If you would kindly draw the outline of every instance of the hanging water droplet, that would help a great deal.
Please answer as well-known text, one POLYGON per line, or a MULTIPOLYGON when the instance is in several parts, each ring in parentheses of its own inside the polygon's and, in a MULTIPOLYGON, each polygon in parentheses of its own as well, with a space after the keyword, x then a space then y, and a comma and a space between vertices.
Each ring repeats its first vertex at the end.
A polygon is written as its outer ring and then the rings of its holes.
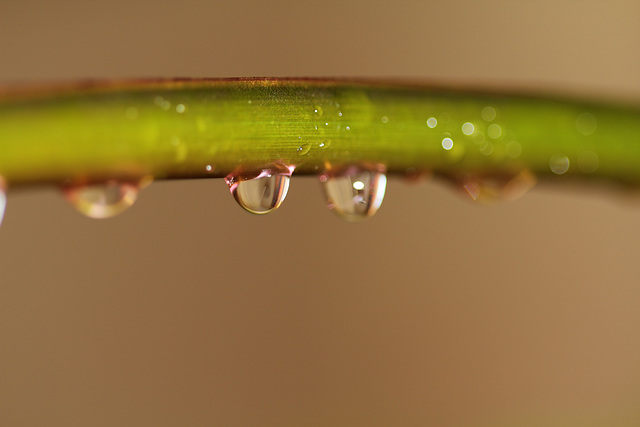
POLYGON ((77 185, 66 186, 62 188, 64 196, 71 205, 81 213, 88 217, 98 219, 109 218, 121 213, 132 205, 137 199, 140 186, 139 183, 110 180, 105 183, 88 185, 83 184, 77 185))
POLYGON ((537 182, 536 177, 530 171, 525 169, 517 173, 509 173, 493 176, 469 176, 462 179, 453 179, 454 183, 468 196, 474 201, 485 204, 506 200, 514 200, 522 196, 529 190, 534 187, 537 182))
POLYGON ((326 173, 319 177, 330 209, 343 218, 349 221, 359 221, 376 213, 382 202, 386 187, 386 175, 378 170, 352 167, 338 174, 326 173))
POLYGON ((5 184, 3 179, 1 177, 0 179, 0 224, 2 223, 6 207, 6 184, 5 184))
POLYGON ((271 169, 264 169, 258 175, 231 174, 225 178, 231 193, 240 206, 250 213, 259 214, 266 214, 278 208, 284 200, 287 194, 293 167, 282 167, 278 166, 271 169))

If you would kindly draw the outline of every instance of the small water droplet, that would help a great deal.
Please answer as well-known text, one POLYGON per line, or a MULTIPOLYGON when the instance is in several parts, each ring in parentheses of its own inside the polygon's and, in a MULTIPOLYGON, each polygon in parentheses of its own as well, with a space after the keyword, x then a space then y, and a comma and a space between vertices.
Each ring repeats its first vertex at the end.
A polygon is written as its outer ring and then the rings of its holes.
POLYGON ((494 120, 495 119, 497 114, 495 109, 494 108, 490 106, 485 106, 481 111, 481 115, 482 119, 489 122, 494 120))
POLYGON ((520 197, 536 185, 537 179, 529 170, 525 169, 517 173, 506 173, 494 176, 472 176, 461 179, 455 179, 453 180, 463 191, 468 196, 474 201, 485 204, 506 200, 514 200, 520 197))
POLYGON ((274 166, 273 168, 265 169, 256 175, 236 174, 231 174, 225 178, 231 193, 239 205, 248 212, 255 214, 266 214, 278 208, 284 200, 287 194, 293 167, 274 166))
POLYGON ((208 163, 205 167, 205 171, 209 173, 212 173, 214 171, 215 167, 213 165, 209 164, 208 163))
POLYGON ((448 137, 447 137, 442 140, 442 147, 447 151, 452 149, 454 144, 452 139, 448 137))
POLYGON ((426 123, 429 128, 435 128, 437 125, 437 119, 433 117, 429 117, 431 118, 428 118, 426 123))
POLYGON ((363 168, 353 166, 339 173, 326 173, 320 176, 320 179, 329 208, 341 217, 349 221, 358 221, 376 214, 382 202, 386 187, 386 175, 378 169, 372 168, 363 168))
POLYGON ((560 175, 565 173, 569 170, 570 162, 567 156, 560 154, 554 154, 551 158, 549 162, 549 166, 552 172, 560 175))
POLYGON ((72 206, 81 213, 88 217, 98 219, 109 218, 121 213, 134 204, 137 199, 139 190, 139 183, 111 180, 104 183, 87 185, 85 184, 73 185, 66 185, 62 187, 63 195, 72 206))
POLYGON ((300 156, 306 155, 310 150, 311 148, 311 144, 307 143, 302 145, 297 149, 297 154, 300 156))
POLYGON ((323 113, 323 110, 321 106, 315 106, 314 109, 314 113, 315 113, 317 117, 322 117, 323 113))
POLYGON ((389 118, 386 116, 382 116, 381 118, 381 122, 385 124, 389 122, 389 118))
POLYGON ((183 104, 177 104, 175 110, 176 108, 176 112, 180 114, 184 113, 186 110, 186 106, 183 104))
POLYGON ((491 124, 487 129, 487 134, 490 138, 494 139, 498 139, 501 135, 502 133, 502 129, 499 125, 495 124, 491 124))
POLYGON ((468 136, 473 134, 475 130, 475 128, 473 124, 469 122, 467 122, 462 125, 462 133, 468 136))
POLYGON ((597 122, 595 116, 589 113, 581 113, 577 118, 575 123, 577 131, 584 136, 588 136, 594 133, 597 127, 597 122))
POLYGON ((511 158, 515 158, 519 157, 522 151, 522 149, 521 144, 516 141, 512 141, 507 144, 505 148, 507 156, 511 158))

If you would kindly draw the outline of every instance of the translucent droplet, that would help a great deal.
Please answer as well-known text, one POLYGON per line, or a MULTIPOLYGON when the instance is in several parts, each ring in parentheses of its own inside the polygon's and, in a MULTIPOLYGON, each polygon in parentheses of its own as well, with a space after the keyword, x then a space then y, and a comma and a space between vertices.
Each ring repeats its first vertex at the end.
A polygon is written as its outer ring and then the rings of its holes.
POLYGON ((323 111, 322 107, 318 105, 314 107, 314 112, 317 117, 322 117, 323 113, 323 111))
POLYGON ((454 144, 452 139, 448 137, 447 137, 442 140, 441 144, 444 149, 447 150, 447 151, 452 149, 454 144))
POLYGON ((231 193, 240 206, 250 213, 257 214, 266 214, 278 208, 284 200, 287 194, 293 167, 290 168, 277 166, 270 169, 264 169, 258 175, 231 174, 225 178, 231 193))
POLYGON ((489 122, 494 120, 495 119, 497 114, 496 110, 493 107, 489 106, 485 106, 481 111, 481 116, 484 120, 489 122))
POLYGON ((6 207, 6 184, 4 184, 4 182, 0 177, 0 223, 1 225, 4 215, 4 214, 6 207))
POLYGON ((319 177, 330 209, 343 218, 352 222, 361 220, 375 214, 382 203, 386 187, 386 175, 379 170, 366 168, 352 167, 340 173, 325 173, 319 177))
POLYGON ((555 173, 560 175, 566 173, 570 166, 570 161, 567 156, 560 154, 554 154, 551 158, 549 164, 550 169, 555 173))
POLYGON ((140 183, 111 180, 105 183, 88 185, 87 184, 66 186, 62 188, 64 196, 71 205, 81 213, 88 217, 93 218, 100 219, 112 217, 121 213, 131 206, 137 199, 140 183))
POLYGON ((489 137, 493 139, 497 139, 501 136, 502 132, 502 128, 499 125, 495 124, 491 124, 487 129, 487 133, 489 137))
POLYGON ((480 203, 487 204, 505 200, 514 200, 520 197, 536 185, 537 181, 536 177, 530 171, 525 169, 517 173, 507 173, 495 176, 477 176, 467 177, 463 179, 454 180, 458 184, 465 194, 469 196, 472 200, 480 203))
POLYGON ((310 150, 311 148, 311 144, 307 143, 302 145, 297 149, 297 154, 300 156, 306 155, 310 150))
POLYGON ((431 128, 435 128, 437 125, 437 119, 433 117, 429 117, 431 118, 428 118, 427 123, 426 121, 428 127, 431 128))
POLYGON ((472 135, 474 132, 475 128, 473 124, 469 122, 467 122, 462 125, 462 130, 463 134, 468 135, 472 135))
POLYGON ((595 116, 589 113, 581 113, 577 118, 575 123, 577 131, 584 136, 588 136, 594 133, 597 127, 597 122, 595 116))

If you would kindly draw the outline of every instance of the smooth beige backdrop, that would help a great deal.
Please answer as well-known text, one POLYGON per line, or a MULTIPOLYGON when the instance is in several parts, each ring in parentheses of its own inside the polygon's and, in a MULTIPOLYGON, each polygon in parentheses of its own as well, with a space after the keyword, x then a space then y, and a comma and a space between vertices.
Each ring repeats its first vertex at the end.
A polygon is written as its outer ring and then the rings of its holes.
MULTIPOLYGON (((12 192, 0 234, 0 426, 567 426, 638 425, 640 421, 640 207, 619 195, 580 189, 538 188, 516 202, 478 208, 438 183, 409 185, 392 178, 380 213, 366 222, 348 225, 326 210, 316 180, 293 177, 289 197, 279 211, 264 217, 250 216, 237 207, 221 180, 157 182, 141 194, 138 204, 118 218, 102 221, 86 219, 67 206, 54 188, 12 192)), ((382 76, 521 87, 640 101, 640 3, 629 1, 421 1, 209 2, 183 1, 38 2, 0 1, 0 84, 88 78, 271 76, 382 76)))

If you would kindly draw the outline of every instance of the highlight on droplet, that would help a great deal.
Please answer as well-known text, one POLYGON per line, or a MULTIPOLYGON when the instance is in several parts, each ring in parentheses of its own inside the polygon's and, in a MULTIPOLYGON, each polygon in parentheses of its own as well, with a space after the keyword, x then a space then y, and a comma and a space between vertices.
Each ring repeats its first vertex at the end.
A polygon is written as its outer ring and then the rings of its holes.
POLYGON ((247 211, 254 214, 265 214, 273 211, 279 207, 286 197, 290 182, 290 178, 294 169, 293 166, 288 167, 280 165, 275 165, 261 170, 256 173, 246 172, 238 172, 228 175, 225 180, 234 198, 241 207, 247 211))
POLYGON ((374 215, 380 208, 386 188, 386 176, 382 167, 351 166, 345 169, 340 169, 326 172, 319 177, 329 208, 339 216, 348 221, 355 222, 374 215))

